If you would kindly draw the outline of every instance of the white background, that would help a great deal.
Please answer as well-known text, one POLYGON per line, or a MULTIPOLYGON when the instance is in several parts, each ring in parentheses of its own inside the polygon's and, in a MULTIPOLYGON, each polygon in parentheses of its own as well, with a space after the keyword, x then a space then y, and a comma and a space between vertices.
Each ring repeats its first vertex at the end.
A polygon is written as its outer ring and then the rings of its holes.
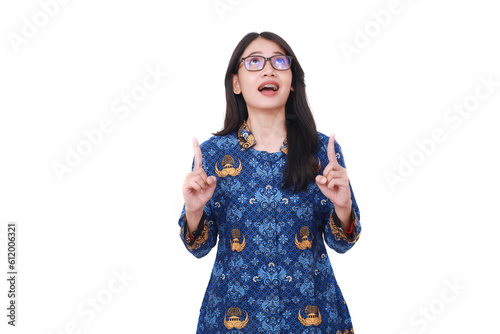
POLYGON ((458 1, 402 0, 386 26, 380 26, 371 13, 387 9, 391 1, 219 1, 230 7, 218 12, 213 1, 71 1, 59 5, 45 23, 41 5, 50 1, 18 0, 0 4, 0 88, 0 217, 1 277, 7 277, 6 223, 18 223, 18 315, 16 328, 7 325, 7 280, 0 280, 1 333, 195 333, 199 310, 215 257, 215 249, 202 260, 191 256, 180 241, 178 221, 183 203, 181 188, 185 175, 190 171, 193 155, 191 139, 195 135, 201 143, 222 127, 225 108, 223 79, 231 53, 246 32, 268 30, 279 34, 292 46, 306 74, 307 94, 319 131, 328 134, 335 132, 344 154, 349 176, 360 208, 363 231, 358 243, 342 256, 329 249, 334 272, 349 307, 356 334, 474 333, 498 331, 499 298, 498 247, 499 153, 500 57, 498 6, 491 0, 458 1), (52 164, 65 162, 69 147, 74 149, 87 139, 82 133, 97 128, 103 119, 110 119, 114 126, 82 161, 59 179, 52 164), (112 105, 141 85, 149 67, 169 74, 122 120, 112 105), (481 78, 491 78, 498 85, 459 123, 444 120, 448 109, 473 99, 481 78), (420 158, 413 170, 392 188, 386 179, 387 172, 397 174, 401 159, 420 158), (420 153, 416 141, 428 140, 436 128, 441 128, 446 138, 428 154, 420 153), (12 36, 22 37, 28 21, 41 26, 17 46, 12 36), (357 37, 358 52, 348 57, 341 50, 342 42, 354 46, 357 37), (368 45, 360 44, 359 30, 371 29, 368 45), (130 277, 125 283, 115 281, 113 272, 123 272, 130 277), (97 298, 100 311, 91 311, 91 298, 97 298))

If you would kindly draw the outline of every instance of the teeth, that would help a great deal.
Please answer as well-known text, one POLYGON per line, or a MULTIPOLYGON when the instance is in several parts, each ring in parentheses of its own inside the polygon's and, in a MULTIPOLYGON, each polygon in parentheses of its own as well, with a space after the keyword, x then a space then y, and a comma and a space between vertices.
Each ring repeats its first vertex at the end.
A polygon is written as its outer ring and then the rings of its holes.
POLYGON ((265 85, 260 88, 259 87, 259 91, 260 91, 266 88, 271 88, 274 90, 272 91, 277 91, 278 89, 278 87, 276 85, 272 84, 267 84, 265 85))

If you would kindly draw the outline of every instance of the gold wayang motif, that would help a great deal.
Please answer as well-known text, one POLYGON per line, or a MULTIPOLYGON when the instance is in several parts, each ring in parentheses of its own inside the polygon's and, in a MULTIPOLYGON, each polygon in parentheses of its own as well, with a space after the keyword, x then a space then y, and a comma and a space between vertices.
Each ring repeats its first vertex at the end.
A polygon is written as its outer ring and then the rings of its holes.
POLYGON ((308 226, 303 226, 300 231, 300 233, 301 241, 299 242, 297 238, 297 233, 295 236, 295 244, 299 249, 304 250, 307 248, 311 248, 312 246, 312 240, 314 239, 314 235, 310 234, 308 226), (309 240, 309 235, 313 236, 312 237, 311 240, 309 240))
POLYGON ((310 326, 312 325, 317 326, 321 324, 322 320, 321 315, 317 307, 309 305, 305 308, 305 312, 307 315, 306 319, 301 316, 301 309, 299 309, 298 318, 301 323, 305 326, 310 326))
POLYGON ((235 308, 229 308, 224 317, 224 324, 227 329, 230 329, 235 328, 240 329, 244 328, 247 324, 249 320, 248 318, 248 314, 245 310, 246 316, 245 320, 241 321, 240 318, 242 314, 241 310, 237 307, 233 307, 235 308), (229 315, 229 319, 227 321, 227 315, 229 315))
POLYGON ((241 234, 239 230, 237 229, 233 229, 231 232, 232 236, 231 243, 231 250, 239 252, 241 252, 244 248, 246 244, 245 240, 245 236, 243 234, 243 240, 241 244, 240 243, 241 238, 241 234))
MULTIPOLYGON (((191 250, 193 250, 197 248, 201 245, 208 239, 209 231, 209 227, 206 221, 207 220, 205 220, 203 229, 200 235, 195 239, 193 244, 191 245, 187 245, 187 247, 191 250)), ((186 241, 189 242, 189 236, 186 236, 186 241)))
POLYGON ((230 155, 225 155, 222 161, 222 165, 223 167, 222 171, 218 169, 217 162, 215 164, 215 168, 216 174, 220 177, 225 177, 229 175, 231 176, 235 176, 239 175, 242 170, 242 165, 240 159, 238 159, 239 163, 239 164, 238 168, 234 168, 235 161, 234 160, 230 155))

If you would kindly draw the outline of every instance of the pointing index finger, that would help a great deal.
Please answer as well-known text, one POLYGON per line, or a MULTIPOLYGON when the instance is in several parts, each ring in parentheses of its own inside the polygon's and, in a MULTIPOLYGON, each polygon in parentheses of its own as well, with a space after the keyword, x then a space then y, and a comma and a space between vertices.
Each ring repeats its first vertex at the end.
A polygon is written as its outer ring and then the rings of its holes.
POLYGON ((338 161, 337 161, 334 143, 335 143, 335 133, 332 133, 330 136, 328 146, 328 152, 327 152, 329 163, 331 163, 335 165, 338 165, 338 161))
POLYGON ((194 162, 194 169, 201 169, 202 167, 202 154, 201 149, 197 140, 196 137, 193 137, 193 141, 194 157, 195 161, 194 162))

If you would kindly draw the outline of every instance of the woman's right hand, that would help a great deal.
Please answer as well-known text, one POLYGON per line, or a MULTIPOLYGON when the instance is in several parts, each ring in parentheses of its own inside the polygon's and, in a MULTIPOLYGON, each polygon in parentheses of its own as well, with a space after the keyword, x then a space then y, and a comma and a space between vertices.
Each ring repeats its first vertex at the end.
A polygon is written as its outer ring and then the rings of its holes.
POLYGON ((187 174, 183 186, 183 193, 186 216, 190 231, 196 229, 198 223, 202 216, 205 204, 209 201, 215 191, 217 180, 215 176, 208 177, 202 166, 202 152, 197 139, 193 136, 194 160, 194 168, 191 172, 187 174))

